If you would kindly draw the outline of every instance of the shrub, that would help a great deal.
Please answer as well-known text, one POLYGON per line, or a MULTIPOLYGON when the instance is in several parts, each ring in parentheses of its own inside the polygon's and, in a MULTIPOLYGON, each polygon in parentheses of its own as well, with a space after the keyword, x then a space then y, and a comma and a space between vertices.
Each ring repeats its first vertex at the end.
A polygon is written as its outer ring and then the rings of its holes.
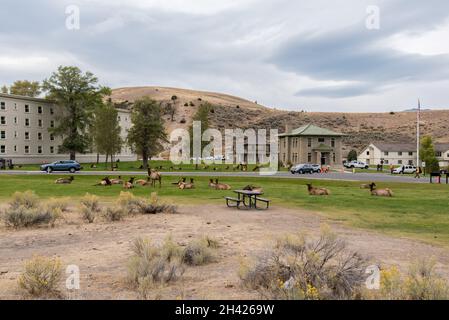
POLYGON ((304 299, 308 300, 323 299, 351 299, 357 296, 360 292, 365 279, 365 273, 367 261, 356 252, 347 252, 345 243, 324 227, 319 239, 312 241, 307 241, 303 235, 290 235, 278 240, 274 248, 268 250, 265 254, 258 257, 253 264, 242 264, 240 272, 240 277, 244 285, 252 289, 258 290, 262 295, 272 299, 304 299))
POLYGON ((380 290, 372 290, 364 292, 364 298, 371 299, 394 300, 445 300, 449 299, 449 287, 447 282, 438 274, 434 271, 435 265, 434 261, 419 260, 412 263, 405 277, 401 274, 396 266, 381 270, 380 290))
POLYGON ((140 210, 142 214, 147 214, 168 213, 177 213, 177 206, 161 203, 160 202, 158 196, 156 192, 152 192, 150 197, 150 201, 148 202, 142 202, 141 205, 140 210))
POLYGON ((103 215, 107 221, 113 221, 111 222, 119 221, 123 220, 126 214, 122 207, 117 207, 119 208, 112 207, 108 207, 104 209, 103 215))
POLYGON ((14 228, 27 227, 49 224, 53 226, 55 222, 62 214, 61 209, 44 208, 40 207, 36 208, 28 208, 24 206, 19 207, 10 209, 5 212, 3 218, 7 226, 14 227, 14 228))
POLYGON ((46 202, 46 206, 51 209, 58 209, 64 212, 68 211, 69 202, 69 198, 51 198, 46 202))
POLYGON ((82 219, 86 220, 90 223, 93 223, 101 209, 99 203, 99 199, 97 196, 86 193, 86 195, 82 198, 80 202, 81 204, 80 212, 81 212, 82 219))
POLYGON ((215 261, 216 257, 213 249, 218 248, 218 242, 208 237, 204 237, 200 239, 190 242, 184 250, 182 256, 182 261, 188 265, 197 266, 206 264, 215 261))
POLYGON ((128 278, 130 283, 137 288, 142 297, 146 298, 150 289, 155 286, 169 283, 175 281, 181 277, 184 272, 184 267, 180 259, 174 254, 167 255, 167 252, 174 253, 172 245, 166 243, 172 239, 167 239, 161 247, 153 246, 148 239, 139 238, 134 241, 132 246, 133 256, 130 260, 128 268, 128 278))
POLYGON ((39 197, 33 192, 35 191, 28 191, 30 190, 23 192, 15 192, 12 197, 12 199, 9 204, 12 209, 16 209, 20 207, 23 207, 27 209, 37 208, 38 207, 40 202, 39 197))
POLYGON ((61 265, 60 260, 37 256, 25 263, 25 271, 19 276, 18 283, 20 288, 28 293, 28 294, 39 297, 46 296, 51 296, 57 294, 57 287, 62 275, 61 265))
POLYGON ((146 206, 145 205, 145 201, 143 199, 136 197, 130 192, 124 192, 122 191, 119 196, 117 203, 126 213, 131 214, 137 214, 142 212, 142 207, 146 206))

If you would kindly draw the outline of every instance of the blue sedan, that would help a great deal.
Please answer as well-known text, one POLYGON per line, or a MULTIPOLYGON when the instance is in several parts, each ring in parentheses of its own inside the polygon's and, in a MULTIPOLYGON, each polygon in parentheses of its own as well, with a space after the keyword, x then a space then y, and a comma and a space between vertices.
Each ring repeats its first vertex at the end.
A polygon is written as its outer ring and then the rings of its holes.
POLYGON ((78 162, 71 160, 64 160, 62 161, 57 161, 49 164, 45 164, 40 167, 41 171, 45 171, 48 173, 50 173, 54 171, 68 171, 72 173, 76 173, 74 172, 79 171, 83 168, 81 166, 78 162))

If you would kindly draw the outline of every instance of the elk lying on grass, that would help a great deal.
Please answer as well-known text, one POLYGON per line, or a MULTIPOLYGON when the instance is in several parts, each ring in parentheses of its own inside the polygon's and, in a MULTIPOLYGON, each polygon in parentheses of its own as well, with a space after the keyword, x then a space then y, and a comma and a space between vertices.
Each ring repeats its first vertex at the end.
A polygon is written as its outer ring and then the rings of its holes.
POLYGON ((134 188, 134 182, 135 178, 133 177, 131 177, 131 179, 129 181, 124 183, 123 186, 126 189, 130 189, 134 188))
POLYGON ((309 195, 315 195, 319 196, 326 195, 330 195, 330 191, 328 189, 324 188, 317 188, 312 186, 312 184, 307 184, 309 195))
POLYGON ((215 189, 218 190, 230 190, 231 188, 231 186, 227 184, 223 184, 218 182, 218 179, 216 179, 215 182, 215 189))
POLYGON ((375 183, 371 183, 370 186, 370 191, 372 196, 393 197, 393 193, 389 188, 383 189, 376 189, 376 185, 375 183))
POLYGON ((123 184, 123 180, 122 180, 121 176, 117 176, 119 177, 116 179, 112 179, 110 180, 113 185, 123 184))
POLYGON ((209 179, 209 184, 207 185, 211 188, 215 189, 216 187, 216 183, 212 180, 214 179, 209 179))
POLYGON ((248 185, 244 187, 243 190, 247 191, 258 192, 263 193, 263 188, 261 187, 256 186, 252 185, 248 185))
POLYGON ((194 189, 195 187, 194 181, 192 177, 190 180, 190 183, 182 182, 180 182, 178 186, 180 190, 189 189, 194 189))
POLYGON ((136 185, 145 186, 147 186, 149 183, 150 177, 148 177, 147 180, 141 179, 140 179, 136 181, 135 182, 136 185))
POLYGON ((104 178, 97 184, 94 186, 111 186, 112 184, 111 179, 110 181, 109 177, 106 177, 104 178))
POLYGON ((68 178, 60 178, 56 180, 55 179, 55 184, 71 184, 74 179, 73 175, 68 178))

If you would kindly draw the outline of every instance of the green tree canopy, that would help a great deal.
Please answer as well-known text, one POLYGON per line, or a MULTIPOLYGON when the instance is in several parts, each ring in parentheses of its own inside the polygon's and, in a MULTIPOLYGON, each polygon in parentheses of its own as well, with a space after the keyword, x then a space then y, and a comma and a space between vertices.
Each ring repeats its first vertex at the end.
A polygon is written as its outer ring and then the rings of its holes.
MULTIPOLYGON (((210 103, 206 102, 206 103, 201 104, 192 119, 192 121, 197 121, 201 122, 201 136, 203 135, 204 131, 206 131, 209 127, 209 114, 213 107, 210 103)), ((193 123, 189 128, 190 141, 191 147, 191 154, 193 154, 193 123)), ((205 149, 204 148, 208 143, 207 141, 202 141, 201 144, 201 150, 205 149)), ((198 169, 198 161, 196 161, 195 166, 196 164, 196 169, 198 169)))
POLYGON ((1 87, 1 93, 6 94, 10 93, 9 92, 9 90, 7 86, 5 85, 1 87))
POLYGON ((435 172, 439 172, 440 169, 438 160, 437 160, 433 143, 432 138, 431 136, 425 136, 421 139, 420 146, 420 157, 421 161, 425 162, 425 172, 428 173, 435 172))
POLYGON ((128 143, 136 153, 142 156, 144 169, 148 169, 148 158, 156 155, 163 150, 163 143, 168 141, 163 122, 161 108, 157 102, 147 97, 135 101, 133 107, 131 116, 132 126, 128 133, 128 143))
POLYGON ((119 124, 118 112, 112 102, 109 101, 108 103, 99 105, 94 112, 94 119, 91 127, 91 131, 93 134, 93 142, 98 153, 106 155, 106 158, 111 155, 111 171, 113 168, 113 156, 121 151, 123 141, 121 137, 121 128, 119 124))
POLYGON ((357 160, 358 157, 357 152, 356 150, 351 150, 348 154, 348 159, 349 163, 351 161, 357 160))
POLYGON ((12 86, 10 88, 10 94, 20 95, 25 96, 32 97, 36 97, 40 95, 41 91, 41 87, 39 82, 37 81, 19 80, 14 82, 12 86))
POLYGON ((60 152, 70 152, 70 159, 75 160, 77 152, 84 153, 88 147, 89 141, 86 131, 91 121, 93 110, 101 104, 104 96, 110 94, 110 89, 105 87, 97 86, 98 80, 91 72, 83 73, 78 67, 68 66, 60 66, 56 72, 54 72, 50 78, 45 80, 42 87, 47 93, 47 98, 54 100, 56 104, 63 108, 63 114, 59 120, 57 126, 51 130, 55 134, 63 137, 63 141, 60 152))

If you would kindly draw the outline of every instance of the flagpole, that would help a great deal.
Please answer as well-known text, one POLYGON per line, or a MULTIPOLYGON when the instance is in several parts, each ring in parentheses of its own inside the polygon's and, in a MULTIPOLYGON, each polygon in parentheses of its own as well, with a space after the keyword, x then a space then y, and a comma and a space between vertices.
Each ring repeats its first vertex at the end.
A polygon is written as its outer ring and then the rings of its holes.
POLYGON ((420 116, 421 108, 420 99, 418 99, 418 103, 417 118, 417 167, 421 167, 420 162, 420 116))

